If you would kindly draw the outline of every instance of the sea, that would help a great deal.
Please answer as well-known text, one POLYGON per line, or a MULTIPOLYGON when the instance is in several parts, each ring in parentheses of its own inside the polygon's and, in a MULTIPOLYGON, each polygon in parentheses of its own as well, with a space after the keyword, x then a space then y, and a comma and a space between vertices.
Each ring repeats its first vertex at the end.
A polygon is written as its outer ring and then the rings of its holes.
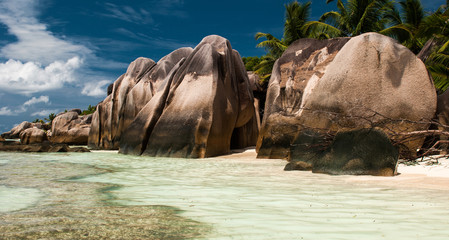
POLYGON ((200 159, 160 158, 123 155, 113 151, 98 151, 87 153, 22 153, 0 152, 0 239, 315 239, 396 239, 449 239, 449 191, 414 188, 350 181, 351 176, 335 176, 296 171, 283 171, 286 162, 282 160, 245 158, 229 158, 223 157, 200 159))

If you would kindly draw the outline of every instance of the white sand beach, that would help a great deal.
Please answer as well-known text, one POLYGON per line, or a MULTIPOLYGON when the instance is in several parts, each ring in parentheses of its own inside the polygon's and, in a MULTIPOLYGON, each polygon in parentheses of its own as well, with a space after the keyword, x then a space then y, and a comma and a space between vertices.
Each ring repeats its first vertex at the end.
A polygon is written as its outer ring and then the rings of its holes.
MULTIPOLYGON (((421 161, 417 161, 415 165, 409 165, 402 163, 398 163, 398 175, 391 177, 363 176, 343 176, 347 181, 356 183, 357 184, 370 184, 395 187, 400 188, 414 188, 429 189, 449 191, 449 159, 442 156, 434 156, 430 158, 425 158, 421 161)), ((229 155, 217 157, 223 159, 257 160, 257 154, 254 148, 247 148, 249 149, 234 151, 229 155)))

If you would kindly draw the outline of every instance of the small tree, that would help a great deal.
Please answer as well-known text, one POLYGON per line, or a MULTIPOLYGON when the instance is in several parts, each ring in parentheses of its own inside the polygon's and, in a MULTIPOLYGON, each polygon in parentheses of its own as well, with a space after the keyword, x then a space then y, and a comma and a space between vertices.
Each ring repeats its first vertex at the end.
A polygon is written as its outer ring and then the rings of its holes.
POLYGON ((96 106, 93 106, 89 105, 87 109, 88 110, 83 110, 81 114, 82 115, 86 115, 94 113, 96 110, 96 106))
POLYGON ((36 118, 32 123, 40 123, 44 124, 44 121, 41 119, 36 118))
POLYGON ((46 117, 45 120, 51 124, 54 119, 56 116, 56 114, 54 113, 50 113, 47 119, 46 117))

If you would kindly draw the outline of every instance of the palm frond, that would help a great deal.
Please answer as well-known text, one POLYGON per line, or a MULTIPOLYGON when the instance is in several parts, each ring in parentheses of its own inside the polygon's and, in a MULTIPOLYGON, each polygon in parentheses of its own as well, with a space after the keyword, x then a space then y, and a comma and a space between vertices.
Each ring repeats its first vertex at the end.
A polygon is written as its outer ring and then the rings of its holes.
POLYGON ((403 13, 405 22, 412 25, 416 28, 418 28, 421 22, 424 18, 424 12, 423 7, 420 0, 404 0, 400 2, 399 3, 403 9, 403 13))
POLYGON ((443 45, 438 51, 438 53, 442 53, 446 51, 447 49, 448 51, 449 44, 449 40, 447 41, 443 44, 443 45))
POLYGON ((286 10, 285 22, 284 27, 284 40, 287 45, 291 44, 293 42, 298 39, 302 38, 307 37, 302 31, 302 27, 308 20, 310 16, 311 8, 311 2, 301 3, 295 1, 290 3, 285 6, 286 10))
POLYGON ((391 26, 393 26, 403 24, 403 22, 401 16, 401 15, 398 9, 394 7, 393 7, 389 9, 391 10, 387 10, 384 15, 384 19, 386 19, 390 25, 391 26))
POLYGON ((335 11, 325 12, 320 18, 319 21, 322 22, 329 24, 336 27, 340 24, 342 18, 341 14, 335 11))
POLYGON ((330 37, 328 38, 340 37, 344 36, 344 34, 340 29, 328 24, 322 22, 316 21, 311 21, 304 25, 304 31, 308 33, 311 37, 318 38, 318 36, 322 36, 324 34, 328 36, 330 37))
POLYGON ((400 24, 381 30, 379 33, 393 38, 399 41, 399 42, 403 42, 407 40, 408 39, 413 37, 413 34, 408 27, 404 24, 400 24))

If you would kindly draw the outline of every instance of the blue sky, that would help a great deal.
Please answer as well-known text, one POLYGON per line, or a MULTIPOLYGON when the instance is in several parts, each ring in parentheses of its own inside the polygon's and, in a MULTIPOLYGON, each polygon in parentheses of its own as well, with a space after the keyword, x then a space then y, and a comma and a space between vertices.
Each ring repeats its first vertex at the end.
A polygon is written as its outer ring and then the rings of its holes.
MULTIPOLYGON (((263 49, 255 48, 256 42, 254 36, 256 32, 267 32, 281 38, 283 29, 284 5, 291 1, 261 0, 196 1, 192 0, 139 1, 133 0, 121 1, 113 0, 107 1, 85 0, 0 0, 0 132, 4 132, 22 121, 30 121, 69 109, 76 108, 86 109, 89 104, 95 105, 106 96, 106 87, 125 72, 129 63, 139 57, 147 57, 156 61, 177 48, 188 46, 193 47, 200 42, 203 37, 213 34, 220 35, 230 40, 232 46, 243 56, 259 56, 264 54, 263 49)), ((317 19, 321 14, 334 8, 335 3, 326 5, 324 0, 312 1, 312 18, 317 19)), ((445 0, 422 0, 427 10, 435 10, 445 0)))

